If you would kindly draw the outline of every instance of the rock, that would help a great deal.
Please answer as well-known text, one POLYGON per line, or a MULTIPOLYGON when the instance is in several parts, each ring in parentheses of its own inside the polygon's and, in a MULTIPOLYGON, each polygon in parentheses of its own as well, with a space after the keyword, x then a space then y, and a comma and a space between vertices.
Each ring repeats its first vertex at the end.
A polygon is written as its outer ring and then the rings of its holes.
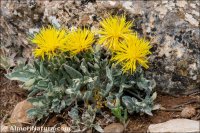
POLYGON ((148 128, 148 132, 150 133, 159 132, 165 132, 169 133, 176 132, 200 132, 200 128, 199 126, 200 122, 198 121, 191 120, 187 119, 174 119, 167 121, 167 122, 155 124, 151 124, 148 128))
POLYGON ((110 132, 117 133, 122 133, 124 130, 124 126, 122 124, 118 123, 113 123, 109 125, 104 128, 104 132, 107 133, 112 133, 110 132))
POLYGON ((29 118, 27 112, 29 109, 33 108, 33 105, 29 102, 26 100, 25 100, 21 102, 16 105, 13 111, 9 120, 11 123, 27 123, 31 121, 32 119, 33 118, 29 118))
POLYGON ((177 1, 176 5, 180 7, 185 7, 186 4, 187 6, 187 2, 183 0, 179 0, 181 1, 177 1))
POLYGON ((133 29, 141 36, 151 40, 152 49, 152 54, 149 58, 149 69, 144 72, 148 79, 155 79, 157 84, 157 88, 161 88, 161 91, 173 94, 178 94, 183 93, 189 89, 199 88, 200 84, 200 64, 199 57, 200 53, 199 36, 199 11, 200 5, 198 0, 193 0, 189 1, 185 0, 176 0, 171 1, 167 0, 157 1, 114 1, 110 0, 108 1, 84 2, 84 4, 80 1, 65 1, 61 0, 57 1, 38 1, 34 2, 22 1, 8 1, 4 0, 1 2, 2 11, 1 24, 0 28, 2 32, 2 37, 1 41, 4 48, 8 51, 7 55, 12 55, 13 53, 14 63, 20 57, 25 58, 27 62, 28 58, 32 58, 32 54, 26 54, 33 45, 29 45, 27 34, 29 31, 34 32, 42 27, 53 23, 57 25, 64 26, 68 28, 87 25, 86 26, 98 28, 99 26, 99 22, 102 18, 107 17, 111 14, 126 14, 128 20, 133 21, 134 25, 133 29), (189 67, 193 64, 197 67, 189 67))
POLYGON ((196 111, 194 107, 188 106, 184 108, 181 113, 181 117, 185 118, 189 118, 193 117, 196 113, 196 111))
POLYGON ((185 17, 186 21, 187 21, 193 25, 196 26, 200 25, 199 24, 198 20, 194 19, 194 17, 190 14, 186 13, 185 17))

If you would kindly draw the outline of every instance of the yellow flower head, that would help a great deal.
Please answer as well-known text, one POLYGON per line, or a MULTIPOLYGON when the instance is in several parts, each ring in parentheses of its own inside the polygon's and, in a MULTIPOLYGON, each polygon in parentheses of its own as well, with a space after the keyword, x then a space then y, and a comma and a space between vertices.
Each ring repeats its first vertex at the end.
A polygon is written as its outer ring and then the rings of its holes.
POLYGON ((119 47, 114 53, 112 60, 117 62, 118 65, 118 63, 122 65, 122 68, 123 72, 131 71, 129 72, 133 73, 136 69, 136 64, 140 64, 142 66, 146 68, 148 68, 147 61, 148 63, 147 56, 147 55, 152 53, 149 51, 151 47, 149 44, 149 43, 151 43, 143 39, 138 38, 136 34, 131 36, 129 38, 124 41, 120 43, 119 47))
POLYGON ((37 45, 37 47, 38 48, 34 49, 34 56, 37 57, 42 57, 43 60, 45 56, 47 56, 49 60, 50 59, 58 54, 55 52, 58 50, 60 46, 64 44, 66 41, 65 37, 66 35, 66 30, 62 29, 56 29, 55 27, 49 26, 45 28, 42 28, 31 40, 31 42, 37 45))
POLYGON ((94 39, 94 34, 88 30, 84 28, 85 29, 80 29, 80 28, 76 30, 74 30, 70 32, 69 33, 66 38, 67 40, 67 41, 66 45, 63 45, 62 50, 65 51, 69 51, 72 56, 73 56, 81 52, 92 48, 92 44, 93 44, 95 40, 94 39))
POLYGON ((127 36, 131 35, 132 33, 131 26, 132 28, 132 23, 130 22, 126 22, 126 20, 124 16, 120 17, 114 16, 116 17, 111 17, 107 18, 100 22, 101 28, 99 32, 100 36, 101 35, 99 40, 98 43, 104 45, 108 48, 112 50, 112 49, 116 49, 118 46, 119 42, 127 38, 127 36))

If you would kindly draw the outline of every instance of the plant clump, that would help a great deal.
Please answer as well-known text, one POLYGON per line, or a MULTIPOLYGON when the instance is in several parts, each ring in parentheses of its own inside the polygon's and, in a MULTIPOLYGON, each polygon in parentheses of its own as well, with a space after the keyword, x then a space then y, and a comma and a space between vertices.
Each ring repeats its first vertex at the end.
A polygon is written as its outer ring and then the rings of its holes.
POLYGON ((88 29, 84 28, 70 31, 64 28, 59 29, 51 26, 42 29, 31 38, 31 42, 37 45, 33 51, 36 59, 28 64, 21 64, 13 69, 11 73, 6 74, 6 77, 12 80, 17 80, 23 82, 23 87, 29 91, 28 100, 35 106, 27 112, 29 115, 34 117, 39 120, 47 116, 51 113, 61 113, 65 108, 70 107, 68 114, 71 118, 72 122, 72 130, 77 131, 84 131, 88 128, 94 128, 100 132, 103 131, 98 122, 95 122, 96 115, 101 114, 107 107, 120 122, 125 123, 127 119, 128 114, 137 113, 144 113, 152 115, 153 102, 156 97, 156 93, 152 93, 155 86, 154 80, 148 80, 144 77, 144 73, 142 67, 148 68, 148 55, 151 54, 150 49, 150 42, 142 38, 140 38, 131 30, 132 24, 131 22, 126 22, 125 16, 121 17, 114 16, 104 19, 100 22, 101 28, 99 31, 97 36, 88 29))

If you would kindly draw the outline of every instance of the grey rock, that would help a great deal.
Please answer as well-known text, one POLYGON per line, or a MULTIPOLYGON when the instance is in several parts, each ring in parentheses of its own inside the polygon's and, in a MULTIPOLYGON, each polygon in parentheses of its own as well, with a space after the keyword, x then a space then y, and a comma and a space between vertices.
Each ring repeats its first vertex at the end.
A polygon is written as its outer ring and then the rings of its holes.
POLYGON ((200 122, 198 121, 191 120, 187 119, 174 119, 167 121, 167 122, 155 124, 151 124, 148 128, 148 131, 146 131, 150 133, 161 132, 173 133, 176 132, 183 132, 187 133, 189 132, 193 133, 196 132, 200 132, 200 125, 199 127, 200 122))
MULTIPOLYGON (((143 36, 150 39, 153 46, 152 50, 153 54, 149 57, 150 67, 146 72, 147 77, 155 79, 157 84, 157 88, 161 90, 169 93, 178 94, 182 93, 186 90, 191 89, 196 89, 200 87, 200 55, 199 32, 199 24, 198 20, 195 16, 197 15, 199 18, 198 10, 197 1, 191 1, 188 3, 193 4, 194 9, 191 11, 196 13, 196 15, 190 14, 191 9, 187 3, 189 1, 177 1, 177 3, 174 1, 163 2, 155 1, 157 2, 150 1, 144 2, 140 8, 145 12, 138 17, 138 14, 134 13, 130 11, 130 15, 134 19, 135 23, 135 30, 140 33, 142 31, 143 36), (134 18, 137 14, 137 19, 134 18), (150 7, 147 5, 151 5, 150 7)), ((133 2, 134 4, 138 2, 133 2)))
POLYGON ((200 88, 200 59, 199 28, 199 11, 200 5, 198 0, 186 1, 188 0, 179 0, 147 1, 108 1, 110 2, 102 1, 97 1, 94 3, 89 2, 83 4, 79 1, 74 2, 72 1, 42 1, 29 0, 25 1, 2 1, 1 6, 2 15, 0 28, 2 32, 1 44, 11 53, 16 53, 16 59, 21 56, 24 58, 32 59, 32 54, 29 52, 32 47, 29 43, 27 35, 31 29, 36 29, 47 25, 52 22, 57 25, 64 26, 69 28, 73 27, 82 26, 92 27, 94 29, 98 29, 101 18, 108 16, 107 11, 111 14, 121 14, 126 13, 127 20, 134 21, 135 26, 132 28, 142 36, 150 40, 153 47, 151 51, 153 53, 149 58, 149 68, 146 72, 146 76, 151 79, 152 78, 156 80, 157 86, 160 90, 171 93, 177 93, 179 94, 189 89, 193 89, 200 88), (55 19, 50 19, 52 15, 55 19), (35 5, 30 7, 30 5, 35 5))

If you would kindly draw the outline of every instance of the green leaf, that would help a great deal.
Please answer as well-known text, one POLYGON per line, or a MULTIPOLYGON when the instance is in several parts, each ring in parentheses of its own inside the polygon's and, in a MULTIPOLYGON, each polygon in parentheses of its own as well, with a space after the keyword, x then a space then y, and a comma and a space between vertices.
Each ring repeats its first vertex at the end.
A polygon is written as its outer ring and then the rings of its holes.
POLYGON ((49 74, 47 70, 44 66, 43 62, 40 62, 40 73, 42 77, 46 78, 48 75, 49 74))
POLYGON ((65 100, 65 104, 68 106, 69 106, 73 103, 73 99, 72 98, 68 98, 65 100))
POLYGON ((92 98, 92 91, 86 91, 85 93, 84 91, 83 99, 87 101, 90 100, 91 96, 92 98))
POLYGON ((39 88, 38 88, 34 86, 30 89, 32 90, 28 95, 28 97, 31 97, 44 90, 39 88))
POLYGON ((123 96, 122 99, 123 104, 125 105, 129 113, 133 113, 134 111, 133 106, 134 104, 132 98, 129 96, 123 96))
POLYGON ((80 118, 79 119, 78 109, 75 107, 73 107, 70 111, 69 113, 68 111, 68 115, 74 120, 79 120, 80 118))
POLYGON ((47 105, 47 100, 45 96, 39 96, 35 97, 34 98, 32 97, 28 98, 27 100, 32 103, 35 107, 44 107, 45 105, 46 103, 47 105))
POLYGON ((39 61, 34 61, 34 68, 38 71, 40 71, 40 66, 38 62, 39 61))
POLYGON ((122 110, 119 105, 118 107, 114 108, 111 109, 111 111, 115 116, 117 118, 120 120, 122 118, 122 114, 121 110, 122 110))
POLYGON ((85 61, 86 60, 83 60, 80 66, 80 68, 83 72, 85 75, 90 75, 89 71, 88 70, 87 65, 85 61))
POLYGON ((47 80, 40 80, 37 84, 38 87, 42 87, 47 88, 48 86, 49 81, 47 80))
POLYGON ((108 94, 112 88, 113 86, 113 82, 112 73, 108 66, 106 68, 106 75, 109 81, 109 83, 107 83, 105 92, 104 92, 103 96, 105 97, 107 94, 108 96, 108 94))
POLYGON ((35 78, 31 79, 25 82, 24 85, 26 87, 31 87, 35 82, 35 78))
POLYGON ((18 70, 20 71, 16 70, 17 71, 13 70, 14 71, 5 75, 8 79, 13 80, 21 81, 22 82, 26 82, 34 78, 35 77, 35 73, 34 73, 29 70, 20 70, 22 71, 18 70))
POLYGON ((37 118, 37 120, 39 120, 43 118, 44 115, 45 117, 48 113, 47 114, 46 110, 42 110, 38 108, 34 108, 27 110, 27 112, 28 116, 33 118, 37 118))
POLYGON ((63 65, 66 71, 72 79, 81 78, 83 77, 82 74, 73 68, 65 64, 63 65))

